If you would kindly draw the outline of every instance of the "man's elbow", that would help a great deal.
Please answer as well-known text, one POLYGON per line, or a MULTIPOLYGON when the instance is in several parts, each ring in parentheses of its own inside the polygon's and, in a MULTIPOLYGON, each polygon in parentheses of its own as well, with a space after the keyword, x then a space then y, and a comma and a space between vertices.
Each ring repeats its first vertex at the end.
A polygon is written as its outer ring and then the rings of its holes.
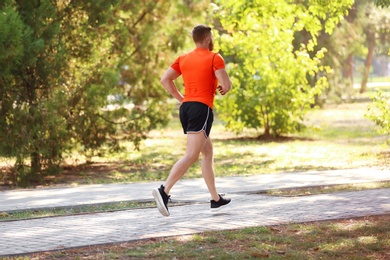
POLYGON ((232 86, 232 82, 229 80, 225 87, 226 91, 227 92, 231 90, 232 86))
POLYGON ((163 86, 165 84, 163 83, 167 80, 166 79, 163 75, 160 80, 160 82, 163 86))
POLYGON ((164 77, 163 76, 160 80, 161 85, 166 89, 169 91, 170 84, 170 80, 168 78, 164 77))
POLYGON ((163 76, 160 80, 160 82, 165 89, 169 92, 171 92, 171 83, 172 81, 168 78, 163 76))

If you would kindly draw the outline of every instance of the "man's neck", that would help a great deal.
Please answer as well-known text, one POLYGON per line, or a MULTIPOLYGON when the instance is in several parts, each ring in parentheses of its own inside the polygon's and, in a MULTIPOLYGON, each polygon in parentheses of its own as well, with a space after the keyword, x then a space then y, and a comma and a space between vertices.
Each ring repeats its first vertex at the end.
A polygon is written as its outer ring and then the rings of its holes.
POLYGON ((199 43, 197 43, 196 46, 197 49, 204 49, 209 50, 208 45, 203 44, 199 43))

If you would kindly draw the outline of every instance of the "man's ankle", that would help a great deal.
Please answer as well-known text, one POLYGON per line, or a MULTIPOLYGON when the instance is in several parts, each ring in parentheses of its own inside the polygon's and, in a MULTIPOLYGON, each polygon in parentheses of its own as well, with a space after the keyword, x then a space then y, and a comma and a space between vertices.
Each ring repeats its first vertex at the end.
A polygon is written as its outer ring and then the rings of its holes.
POLYGON ((166 195, 167 195, 167 197, 169 192, 165 191, 167 190, 165 186, 163 184, 162 186, 163 190, 166 195))
POLYGON ((217 199, 213 198, 212 199, 216 202, 218 202, 221 198, 219 194, 218 195, 217 193, 218 197, 217 199))

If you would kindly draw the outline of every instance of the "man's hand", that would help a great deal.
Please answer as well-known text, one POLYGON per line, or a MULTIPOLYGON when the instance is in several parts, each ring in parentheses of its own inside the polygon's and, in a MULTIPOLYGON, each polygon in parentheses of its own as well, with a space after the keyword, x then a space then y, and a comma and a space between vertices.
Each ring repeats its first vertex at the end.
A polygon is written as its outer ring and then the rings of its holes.
POLYGON ((227 92, 224 91, 221 85, 220 84, 217 88, 218 92, 219 91, 221 95, 225 95, 227 92))
POLYGON ((220 69, 215 71, 215 74, 220 84, 217 88, 221 95, 224 95, 230 91, 232 84, 227 73, 225 69, 220 69))

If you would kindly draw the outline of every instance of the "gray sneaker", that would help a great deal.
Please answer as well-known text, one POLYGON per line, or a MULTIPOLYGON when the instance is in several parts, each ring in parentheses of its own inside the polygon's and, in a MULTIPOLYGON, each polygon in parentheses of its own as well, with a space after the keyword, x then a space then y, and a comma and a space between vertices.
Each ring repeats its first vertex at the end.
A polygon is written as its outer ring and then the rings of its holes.
POLYGON ((170 196, 167 195, 164 190, 164 186, 162 184, 161 187, 152 190, 152 194, 156 202, 159 212, 164 216, 169 216, 170 214, 168 210, 168 201, 170 200, 170 196))

